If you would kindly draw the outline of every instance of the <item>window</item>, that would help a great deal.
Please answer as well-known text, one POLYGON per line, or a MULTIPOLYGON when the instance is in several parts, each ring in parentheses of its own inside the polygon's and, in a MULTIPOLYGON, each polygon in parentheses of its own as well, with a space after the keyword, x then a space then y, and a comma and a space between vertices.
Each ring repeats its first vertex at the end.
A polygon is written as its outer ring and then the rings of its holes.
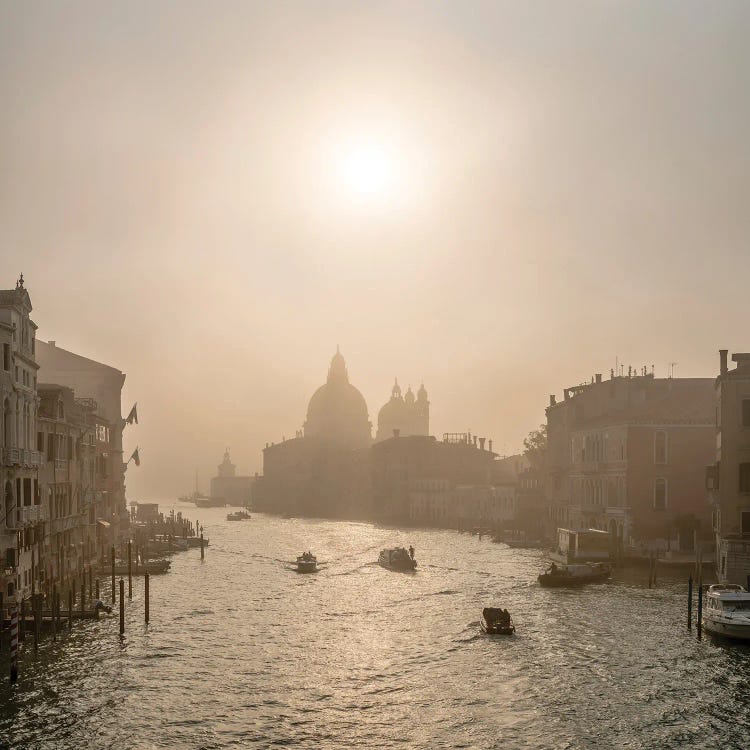
POLYGON ((739 466, 739 491, 745 493, 750 493, 750 463, 741 463, 739 466))
POLYGON ((38 432, 37 435, 37 451, 42 452, 44 451, 44 433, 42 432, 38 432))
POLYGON ((741 511, 741 533, 744 535, 750 535, 750 511, 741 511))
POLYGON ((10 371, 10 345, 4 342, 3 347, 3 369, 6 371, 10 371))
POLYGON ((750 427, 750 399, 744 399, 742 402, 742 427, 750 427))
POLYGON ((663 478, 656 478, 654 486, 654 500, 653 504, 655 510, 665 510, 667 506, 667 481, 663 478))
POLYGON ((55 458, 55 436, 51 433, 47 435, 47 460, 50 461, 55 458))
POLYGON ((663 431, 657 431, 654 436, 654 464, 667 464, 667 433, 663 431))

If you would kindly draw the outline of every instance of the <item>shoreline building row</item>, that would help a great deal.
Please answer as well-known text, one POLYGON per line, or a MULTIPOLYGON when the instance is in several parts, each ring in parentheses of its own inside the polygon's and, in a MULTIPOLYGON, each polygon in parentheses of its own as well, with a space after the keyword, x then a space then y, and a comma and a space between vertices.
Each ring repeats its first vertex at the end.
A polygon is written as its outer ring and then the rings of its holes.
POLYGON ((410 387, 404 396, 396 380, 389 401, 379 410, 377 431, 374 440, 366 402, 359 390, 350 382, 344 358, 338 350, 331 360, 326 381, 311 397, 304 426, 294 438, 266 445, 263 454, 263 473, 254 487, 254 507, 259 510, 289 515, 307 515, 466 528, 496 526, 512 518, 515 508, 515 491, 505 476, 498 483, 495 476, 496 455, 492 449, 492 441, 466 433, 444 434, 442 441, 429 434, 430 401, 423 384, 414 395, 410 387))
POLYGON ((3 352, 0 373, 0 404, 3 422, 0 431, 0 553, 3 562, 0 583, 0 617, 11 600, 30 597, 32 589, 45 590, 54 582, 80 575, 80 569, 98 558, 128 532, 129 517, 125 500, 125 464, 122 454, 122 434, 127 421, 121 418, 121 391, 126 376, 118 370, 37 339, 37 325, 31 320, 32 304, 22 276, 12 290, 0 290, 0 346, 3 352))

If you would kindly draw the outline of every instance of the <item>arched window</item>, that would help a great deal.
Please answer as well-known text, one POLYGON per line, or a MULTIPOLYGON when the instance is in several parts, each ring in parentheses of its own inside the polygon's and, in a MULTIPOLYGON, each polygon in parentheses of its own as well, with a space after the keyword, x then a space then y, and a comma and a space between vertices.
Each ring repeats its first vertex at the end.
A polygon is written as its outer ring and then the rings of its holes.
POLYGON ((654 488, 654 498, 653 505, 655 510, 665 510, 667 506, 667 479, 659 477, 655 479, 654 488))
POLYGON ((657 431, 654 436, 654 464, 666 464, 668 457, 668 444, 667 433, 663 431, 657 431))

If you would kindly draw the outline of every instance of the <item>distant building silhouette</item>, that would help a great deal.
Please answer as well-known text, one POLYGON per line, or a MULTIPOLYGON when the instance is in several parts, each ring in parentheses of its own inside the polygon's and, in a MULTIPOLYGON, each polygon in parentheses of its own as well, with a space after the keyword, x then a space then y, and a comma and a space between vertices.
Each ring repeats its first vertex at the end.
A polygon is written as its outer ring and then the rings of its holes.
POLYGON ((250 476, 236 476, 236 468, 230 459, 229 449, 227 448, 224 454, 222 463, 217 468, 217 475, 210 480, 210 494, 212 498, 223 498, 227 504, 235 506, 249 506, 251 498, 252 487, 256 477, 250 476))
POLYGON ((399 435, 404 437, 414 435, 429 435, 429 403, 426 389, 421 384, 416 399, 410 386, 403 397, 397 378, 392 390, 391 398, 380 410, 378 416, 378 426, 376 436, 376 441, 384 440, 399 435))
POLYGON ((371 441, 371 429, 366 402, 359 390, 350 383, 344 358, 338 349, 331 361, 326 382, 317 389, 310 400, 304 427, 304 436, 319 438, 343 448, 355 449, 367 446, 371 441))

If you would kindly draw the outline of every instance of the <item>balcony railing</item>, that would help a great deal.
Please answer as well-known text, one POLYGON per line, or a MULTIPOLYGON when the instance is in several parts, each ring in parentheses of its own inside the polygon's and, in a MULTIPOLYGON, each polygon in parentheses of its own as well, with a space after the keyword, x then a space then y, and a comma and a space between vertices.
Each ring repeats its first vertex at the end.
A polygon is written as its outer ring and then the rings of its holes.
POLYGON ((5 447, 2 451, 3 464, 8 465, 19 465, 20 452, 18 448, 12 447, 5 447))
POLYGON ((18 525, 21 526, 32 525, 44 519, 43 505, 32 505, 30 506, 24 506, 17 509, 18 525))
POLYGON ((40 452, 33 450, 25 449, 14 447, 5 447, 2 451, 2 457, 4 465, 13 466, 21 466, 29 468, 35 468, 41 465, 42 461, 42 457, 40 452))

